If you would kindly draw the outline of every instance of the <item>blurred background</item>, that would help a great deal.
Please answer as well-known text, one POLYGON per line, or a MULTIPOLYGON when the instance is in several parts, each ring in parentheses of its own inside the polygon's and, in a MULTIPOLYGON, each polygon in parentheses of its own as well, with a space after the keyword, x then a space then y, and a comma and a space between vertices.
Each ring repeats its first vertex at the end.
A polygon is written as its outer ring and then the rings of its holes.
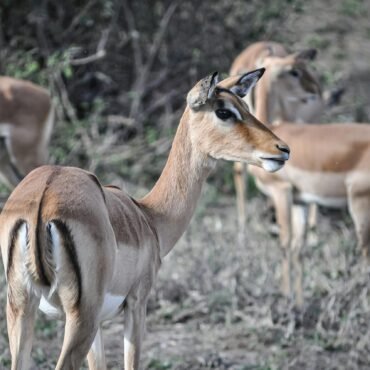
MULTIPOLYGON (((233 60, 248 44, 263 40, 279 41, 291 51, 312 47, 320 51, 312 66, 325 90, 342 87, 346 89, 340 104, 325 112, 321 122, 370 122, 370 0, 250 0, 159 1, 99 0, 0 0, 0 74, 40 83, 50 91, 57 112, 50 147, 50 163, 78 166, 96 173, 103 184, 111 183, 123 187, 132 195, 140 196, 153 186, 163 167, 185 104, 185 96, 197 80, 216 70, 226 76, 233 60)), ((149 304, 148 330, 143 353, 143 368, 148 369, 237 369, 241 370, 294 369, 364 369, 370 367, 370 301, 368 275, 360 273, 352 223, 346 212, 321 212, 317 233, 304 252, 305 270, 305 306, 302 324, 296 326, 287 302, 279 293, 279 241, 267 231, 269 216, 266 199, 251 187, 247 230, 245 241, 238 240, 232 169, 231 163, 220 163, 206 185, 194 219, 185 235, 164 262, 149 304)), ((61 324, 50 321, 39 315, 33 354, 35 369, 54 369, 63 333, 61 324)), ((123 369, 122 318, 106 324, 106 348, 109 369, 123 369)), ((0 310, 0 368, 10 368, 4 310, 0 310)), ((1 306, 5 308, 5 288, 1 293, 1 306)))

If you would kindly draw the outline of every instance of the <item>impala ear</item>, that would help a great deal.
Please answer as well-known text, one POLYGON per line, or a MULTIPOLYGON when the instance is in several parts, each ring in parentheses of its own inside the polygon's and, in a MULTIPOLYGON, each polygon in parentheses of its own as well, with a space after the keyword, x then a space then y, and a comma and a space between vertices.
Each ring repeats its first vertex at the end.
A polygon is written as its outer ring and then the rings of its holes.
POLYGON ((197 83, 190 91, 187 96, 187 103, 191 109, 196 109, 207 103, 207 101, 213 97, 218 80, 218 72, 214 72, 214 73, 204 78, 197 83))
POLYGON ((316 58, 318 51, 317 53, 317 49, 311 48, 310 49, 306 49, 298 52, 294 54, 296 60, 301 60, 312 61, 316 58))
POLYGON ((234 86, 233 86, 229 89, 235 94, 242 98, 247 95, 250 90, 256 85, 257 81, 261 78, 265 71, 265 68, 261 68, 247 73, 241 76, 234 86))

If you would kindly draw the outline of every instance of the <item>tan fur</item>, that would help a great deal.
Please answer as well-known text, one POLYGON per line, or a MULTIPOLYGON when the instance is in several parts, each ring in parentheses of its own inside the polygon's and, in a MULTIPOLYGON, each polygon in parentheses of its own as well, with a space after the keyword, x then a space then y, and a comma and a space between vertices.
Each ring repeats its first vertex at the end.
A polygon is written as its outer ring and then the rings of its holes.
POLYGON ((34 84, 29 82, 8 77, 0 77, 0 137, 5 137, 6 147, 0 147, 0 172, 9 187, 13 188, 19 183, 19 177, 17 173, 14 173, 14 166, 21 175, 25 175, 33 169, 41 165, 46 163, 48 155, 48 143, 50 138, 54 117, 53 109, 49 93, 44 89, 34 84))
MULTIPOLYGON (((139 369, 140 348, 144 333, 147 299, 163 257, 171 250, 186 228, 193 214, 204 182, 216 159, 234 159, 261 166, 266 161, 265 157, 278 159, 281 167, 288 156, 288 147, 248 112, 245 103, 230 92, 217 92, 210 98, 205 82, 196 85, 189 94, 197 104, 195 109, 186 108, 178 128, 168 160, 162 174, 153 189, 143 199, 135 200, 116 187, 102 187, 94 175, 80 169, 69 167, 44 166, 32 171, 12 193, 0 217, 0 241, 4 265, 8 281, 8 295, 7 316, 13 370, 27 370, 33 333, 33 324, 37 306, 47 299, 49 313, 66 319, 63 347, 56 368, 66 370, 78 369, 87 355, 90 369, 105 370, 105 363, 100 324, 106 317, 101 317, 105 298, 110 297, 124 297, 112 315, 118 315, 124 307, 124 334, 125 370, 139 369), (229 104, 243 116, 241 120, 225 122, 216 117, 215 108, 220 103, 229 104), (29 242, 25 242, 24 230, 20 220, 27 226, 29 242), (24 264, 29 255, 33 258, 31 268, 24 264), (197 95, 209 97, 199 105, 197 95), (46 261, 45 256, 51 256, 52 264, 46 261), (39 232, 39 243, 35 236, 39 232), (41 276, 43 270, 46 278, 41 276)), ((238 81, 229 79, 218 85, 230 88, 238 81)))

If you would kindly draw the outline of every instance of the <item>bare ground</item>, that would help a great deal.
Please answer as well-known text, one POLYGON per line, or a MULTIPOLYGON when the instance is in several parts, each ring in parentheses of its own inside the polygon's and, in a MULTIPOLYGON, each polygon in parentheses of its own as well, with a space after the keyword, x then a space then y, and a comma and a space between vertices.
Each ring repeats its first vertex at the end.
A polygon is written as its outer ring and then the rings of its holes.
MULTIPOLYGON (((187 232, 163 263, 155 289, 152 293, 148 310, 147 331, 142 358, 143 368, 160 370, 211 369, 255 370, 270 369, 366 369, 370 367, 369 336, 369 290, 368 273, 363 272, 355 245, 351 222, 345 212, 327 215, 321 215, 317 235, 310 235, 310 245, 304 250, 305 272, 305 307, 298 321, 297 315, 287 301, 279 293, 279 265, 280 255, 277 239, 266 231, 269 217, 264 198, 254 198, 249 205, 250 215, 244 242, 238 238, 236 216, 231 197, 214 199, 212 187, 207 186, 196 215, 187 232)), ((36 338, 33 350, 34 369, 53 369, 60 349, 63 332, 62 324, 46 320, 41 314, 36 325, 36 338)), ((123 326, 121 317, 105 324, 105 342, 109 369, 123 369, 123 326)), ((1 310, 0 322, 0 369, 9 369, 9 353, 6 335, 5 310, 1 310)), ((0 307, 5 308, 5 288, 0 296, 0 307)))

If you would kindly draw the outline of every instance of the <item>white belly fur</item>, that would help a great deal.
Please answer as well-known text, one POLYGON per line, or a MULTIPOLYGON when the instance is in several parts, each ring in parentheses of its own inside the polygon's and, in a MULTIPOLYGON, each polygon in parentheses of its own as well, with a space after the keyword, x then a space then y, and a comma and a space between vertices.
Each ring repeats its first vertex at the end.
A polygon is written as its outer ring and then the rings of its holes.
POLYGON ((325 207, 332 208, 343 208, 347 206, 347 198, 345 197, 323 197, 308 193, 300 193, 297 197, 297 199, 306 203, 315 203, 325 207))
POLYGON ((123 302, 124 302, 125 298, 124 296, 111 295, 110 293, 107 293, 104 298, 104 300, 102 308, 100 314, 100 321, 102 321, 113 318, 115 316, 123 302))
MULTIPOLYGON (((99 317, 100 321, 105 321, 105 320, 113 318, 119 310, 120 307, 125 300, 125 296, 119 296, 108 293, 104 296, 104 300, 99 317)), ((54 318, 61 317, 63 313, 62 309, 53 305, 42 295, 39 306, 39 309, 49 317, 54 318)))

